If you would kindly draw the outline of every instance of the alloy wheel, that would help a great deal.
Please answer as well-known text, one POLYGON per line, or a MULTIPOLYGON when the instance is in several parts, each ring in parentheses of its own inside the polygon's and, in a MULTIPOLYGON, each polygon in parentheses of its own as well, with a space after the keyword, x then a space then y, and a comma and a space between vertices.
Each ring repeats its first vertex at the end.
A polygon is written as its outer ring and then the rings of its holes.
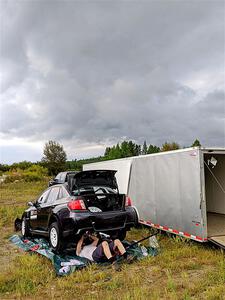
POLYGON ((50 233, 50 240, 53 247, 56 247, 58 243, 58 235, 57 230, 53 227, 52 226, 50 233))
POLYGON ((22 236, 25 236, 26 227, 24 226, 26 226, 25 221, 25 219, 23 218, 21 226, 21 230, 22 236))

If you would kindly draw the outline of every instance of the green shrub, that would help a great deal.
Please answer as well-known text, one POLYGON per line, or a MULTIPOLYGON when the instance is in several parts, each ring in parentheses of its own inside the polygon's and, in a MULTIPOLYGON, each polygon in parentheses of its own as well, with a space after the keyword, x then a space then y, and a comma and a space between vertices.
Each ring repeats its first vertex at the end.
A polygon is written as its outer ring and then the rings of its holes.
POLYGON ((22 180, 22 175, 19 173, 15 173, 7 172, 7 176, 4 182, 5 183, 11 183, 16 181, 17 180, 22 180))
POLYGON ((38 175, 42 176, 46 176, 48 175, 48 171, 47 168, 41 167, 43 166, 36 165, 32 165, 32 166, 28 168, 25 170, 24 171, 24 175, 26 175, 28 173, 36 173, 38 175))
POLYGON ((39 181, 43 179, 43 177, 46 177, 48 173, 48 170, 45 168, 41 166, 37 165, 32 165, 32 166, 25 170, 24 170, 23 174, 23 178, 26 182, 39 181))
POLYGON ((28 161, 21 161, 23 162, 14 163, 10 166, 4 166, 6 170, 7 167, 10 167, 9 170, 17 169, 21 169, 24 170, 32 166, 33 164, 32 162, 28 161))
POLYGON ((5 178, 5 183, 9 183, 14 182, 17 180, 21 181, 22 180, 28 182, 32 182, 39 181, 43 179, 47 176, 48 172, 49 171, 45 168, 41 166, 37 165, 33 165, 28 168, 24 170, 19 168, 10 170, 11 171, 6 172, 7 176, 6 180, 5 178))
POLYGON ((23 180, 27 182, 39 181, 43 179, 43 176, 36 173, 28 172, 22 176, 23 180))

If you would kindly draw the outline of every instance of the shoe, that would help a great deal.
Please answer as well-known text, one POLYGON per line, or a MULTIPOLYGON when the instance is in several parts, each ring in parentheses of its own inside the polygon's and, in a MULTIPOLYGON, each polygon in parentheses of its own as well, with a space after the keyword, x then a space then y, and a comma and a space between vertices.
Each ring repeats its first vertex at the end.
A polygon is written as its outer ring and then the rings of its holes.
POLYGON ((115 271, 121 271, 121 268, 117 261, 114 261, 112 264, 112 269, 115 271))

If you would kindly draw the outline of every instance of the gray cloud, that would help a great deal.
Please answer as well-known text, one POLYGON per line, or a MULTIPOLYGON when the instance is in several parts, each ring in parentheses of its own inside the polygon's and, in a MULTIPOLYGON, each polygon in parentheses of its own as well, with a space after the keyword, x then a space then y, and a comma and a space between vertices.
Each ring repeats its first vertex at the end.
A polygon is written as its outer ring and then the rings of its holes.
POLYGON ((160 144, 167 140, 174 140, 183 145, 188 145, 197 137, 206 145, 225 146, 225 128, 224 61, 225 45, 224 1, 141 1, 137 2, 107 1, 94 1, 90 2, 80 1, 54 1, 1 1, 2 20, 1 33, 1 134, 7 141, 16 137, 33 142, 55 139, 63 143, 71 155, 75 156, 78 145, 89 154, 95 145, 102 147, 125 138, 133 139, 140 143, 145 139, 150 143, 160 144))

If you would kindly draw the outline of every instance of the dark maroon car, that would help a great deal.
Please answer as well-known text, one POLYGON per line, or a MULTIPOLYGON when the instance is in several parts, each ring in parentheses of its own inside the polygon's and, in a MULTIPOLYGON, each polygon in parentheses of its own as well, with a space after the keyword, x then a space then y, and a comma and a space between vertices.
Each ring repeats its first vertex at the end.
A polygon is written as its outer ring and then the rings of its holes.
POLYGON ((24 213, 22 217, 22 227, 21 231, 23 236, 38 235, 49 238, 50 244, 54 251, 59 252, 63 247, 65 241, 75 241, 79 239, 81 234, 87 231, 101 232, 123 240, 126 235, 126 231, 132 227, 137 225, 138 219, 136 209, 132 207, 130 198, 123 194, 119 193, 115 175, 116 171, 108 170, 97 170, 93 171, 85 171, 74 174, 70 174, 66 183, 53 185, 46 189, 34 203, 28 202, 29 207, 24 213))

